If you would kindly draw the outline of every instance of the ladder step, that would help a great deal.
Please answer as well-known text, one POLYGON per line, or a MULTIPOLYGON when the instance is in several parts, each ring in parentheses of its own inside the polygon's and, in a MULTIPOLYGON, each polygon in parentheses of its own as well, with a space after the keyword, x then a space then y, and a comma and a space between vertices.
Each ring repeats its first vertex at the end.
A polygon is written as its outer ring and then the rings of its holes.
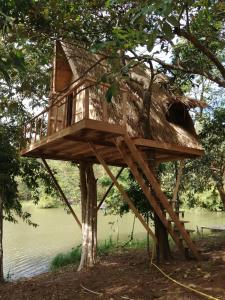
POLYGON ((184 214, 186 212, 182 210, 178 210, 180 211, 173 211, 177 214, 184 214))
MULTIPOLYGON (((185 223, 190 223, 190 221, 184 220, 179 220, 180 222, 184 224, 185 223)), ((175 222, 171 219, 168 219, 169 222, 175 222)))
MULTIPOLYGON (((195 232, 195 230, 191 229, 185 229, 188 234, 195 232)), ((179 229, 176 227, 175 227, 172 229, 176 232, 179 232, 179 229)))
MULTIPOLYGON (((179 240, 184 241, 185 241, 183 237, 181 236, 179 236, 179 240)), ((194 240, 191 241, 195 244, 196 244, 196 241, 194 240)))
MULTIPOLYGON (((180 213, 183 218, 184 216, 185 211, 181 210, 177 211, 174 210, 174 212, 176 215, 180 215, 180 213)), ((167 213, 168 213, 168 212, 167 211, 167 213)))

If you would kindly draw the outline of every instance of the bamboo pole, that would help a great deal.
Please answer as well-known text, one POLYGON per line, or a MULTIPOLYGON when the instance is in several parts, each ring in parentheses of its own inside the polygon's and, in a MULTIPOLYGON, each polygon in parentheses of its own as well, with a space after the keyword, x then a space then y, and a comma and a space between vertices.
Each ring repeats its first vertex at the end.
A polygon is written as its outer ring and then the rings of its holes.
MULTIPOLYGON (((114 185, 114 184, 113 180, 111 184, 105 193, 102 199, 98 205, 97 207, 97 211, 98 211, 103 203, 107 197, 109 193, 114 185)), ((118 179, 124 169, 124 167, 122 167, 119 171, 115 178, 118 179)))
POLYGON ((64 202, 69 209, 71 213, 76 221, 80 228, 82 228, 82 226, 78 218, 69 202, 64 193, 59 185, 57 180, 56 179, 49 166, 44 158, 42 158, 43 163, 52 179, 56 188, 61 196, 64 202))

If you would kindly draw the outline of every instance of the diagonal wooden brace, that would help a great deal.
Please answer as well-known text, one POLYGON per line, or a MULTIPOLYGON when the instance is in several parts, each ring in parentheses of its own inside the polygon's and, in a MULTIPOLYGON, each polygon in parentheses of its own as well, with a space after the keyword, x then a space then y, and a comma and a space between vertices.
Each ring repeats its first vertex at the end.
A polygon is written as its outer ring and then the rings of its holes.
POLYGON ((55 186, 62 198, 64 203, 65 203, 68 208, 76 221, 80 228, 82 228, 82 226, 78 218, 69 202, 61 188, 57 180, 51 170, 49 166, 44 158, 42 158, 42 161, 48 172, 52 179, 55 186))
MULTIPOLYGON (((109 193, 114 185, 114 183, 113 181, 107 190, 102 198, 102 199, 98 205, 97 207, 97 211, 98 211, 103 203, 107 197, 109 193)), ((118 179, 124 169, 124 167, 122 167, 119 171, 115 178, 118 179)))
POLYGON ((132 202, 123 188, 118 182, 117 180, 110 170, 106 163, 102 157, 97 151, 95 147, 92 143, 89 143, 90 147, 97 158, 111 179, 114 183, 117 188, 122 195, 123 197, 121 198, 125 201, 124 202, 128 204, 130 208, 134 213, 136 217, 137 217, 148 233, 152 238, 155 244, 156 242, 157 244, 157 240, 153 232, 138 211, 132 202))

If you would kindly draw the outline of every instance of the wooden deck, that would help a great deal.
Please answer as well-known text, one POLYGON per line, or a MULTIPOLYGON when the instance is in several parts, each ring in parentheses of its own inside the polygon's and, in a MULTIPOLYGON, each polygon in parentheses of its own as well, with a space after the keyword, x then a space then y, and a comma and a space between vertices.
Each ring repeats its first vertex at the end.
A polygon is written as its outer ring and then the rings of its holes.
MULTIPOLYGON (((78 162, 82 160, 91 161, 95 163, 99 163, 89 145, 90 142, 95 144, 98 150, 108 165, 122 166, 126 165, 121 155, 117 149, 115 143, 115 138, 121 136, 125 136, 126 132, 125 126, 116 125, 101 121, 88 119, 84 119, 64 129, 45 137, 38 141, 31 141, 27 148, 21 150, 21 156, 40 158, 78 162)), ((156 158, 159 162, 189 158, 195 158, 201 156, 205 151, 196 149, 159 142, 151 140, 137 138, 139 139, 133 139, 136 146, 142 151, 146 152, 150 149, 155 149, 156 154, 156 158)))

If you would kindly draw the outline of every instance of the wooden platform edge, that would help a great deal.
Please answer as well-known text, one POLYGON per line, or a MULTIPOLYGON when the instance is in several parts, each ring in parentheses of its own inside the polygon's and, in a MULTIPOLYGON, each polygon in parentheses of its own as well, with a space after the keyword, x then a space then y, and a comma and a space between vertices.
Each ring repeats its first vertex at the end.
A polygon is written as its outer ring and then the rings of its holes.
POLYGON ((205 152, 203 148, 201 149, 177 145, 171 143, 167 143, 158 141, 141 138, 134 138, 136 139, 132 139, 136 146, 141 146, 151 148, 158 148, 158 149, 174 151, 174 152, 181 153, 192 154, 190 155, 200 156, 204 155, 205 152))

